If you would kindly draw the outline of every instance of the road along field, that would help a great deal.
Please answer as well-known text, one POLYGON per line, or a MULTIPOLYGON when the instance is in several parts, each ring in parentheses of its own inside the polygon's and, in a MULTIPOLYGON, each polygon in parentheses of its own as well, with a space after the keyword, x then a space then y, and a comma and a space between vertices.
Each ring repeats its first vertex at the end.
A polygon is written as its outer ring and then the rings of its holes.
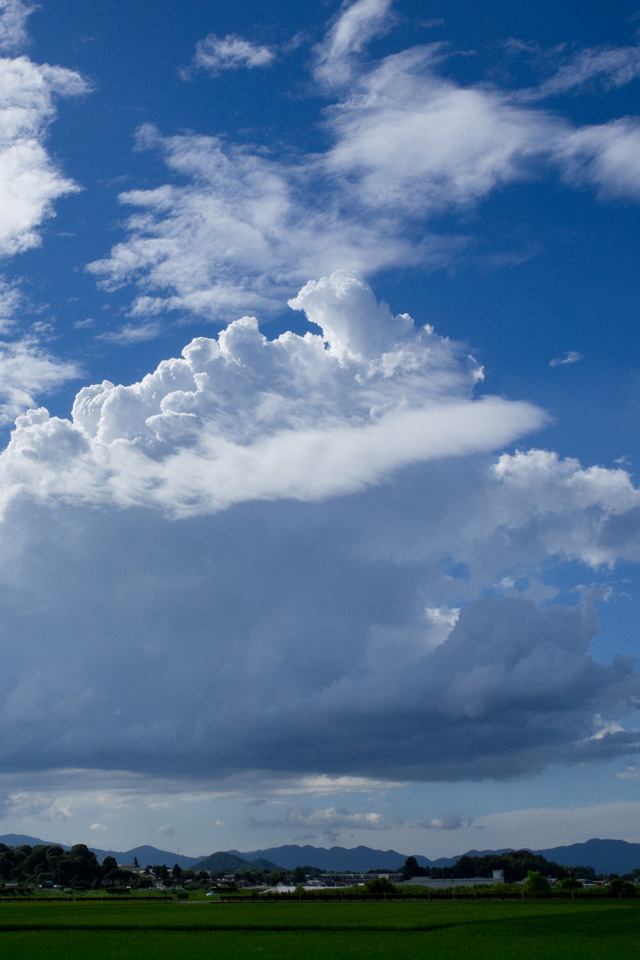
POLYGON ((534 901, 495 903, 343 903, 229 904, 196 902, 152 903, 0 903, 0 948, 7 960, 87 960, 157 959, 159 955, 178 960, 237 960, 254 957, 263 960, 310 960, 374 958, 416 960, 430 956, 439 960, 522 960, 525 956, 541 960, 594 960, 613 955, 618 960, 636 960, 640 954, 640 904, 625 900, 593 903, 534 901))

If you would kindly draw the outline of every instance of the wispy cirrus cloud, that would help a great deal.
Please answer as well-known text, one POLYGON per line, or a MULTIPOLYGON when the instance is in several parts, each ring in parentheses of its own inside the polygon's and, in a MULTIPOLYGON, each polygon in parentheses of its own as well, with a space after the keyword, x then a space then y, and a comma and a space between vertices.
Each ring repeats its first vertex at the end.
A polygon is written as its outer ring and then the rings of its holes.
MULTIPOLYGON (((47 64, 37 65, 24 56, 8 56, 27 44, 26 21, 35 8, 16 0, 4 0, 0 5, 0 50, 6 54, 0 61, 0 255, 4 260, 40 245, 42 223, 55 215, 54 201, 80 189, 66 177, 46 149, 49 126, 56 118, 56 98, 80 96, 90 90, 86 81, 76 72, 47 64)), ((78 375, 78 365, 54 357, 41 343, 51 329, 47 321, 34 322, 18 281, 0 277, 0 423, 6 424, 35 403, 37 397, 54 391, 78 375)))
POLYGON ((640 779, 640 766, 633 764, 628 764, 624 771, 617 772, 617 778, 623 780, 631 780, 640 779))
POLYGON ((625 117, 601 124, 576 128, 558 115, 520 103, 518 94, 482 85, 465 87, 438 76, 438 63, 444 54, 442 44, 431 44, 390 56, 358 77, 349 97, 329 110, 327 123, 335 141, 323 160, 329 170, 351 188, 365 210, 398 209, 410 220, 426 220, 440 212, 477 204, 498 189, 557 168, 566 183, 597 187, 601 195, 639 196, 638 117, 625 117))
POLYGON ((330 87, 340 86, 350 79, 354 72, 358 71, 357 57, 365 50, 368 43, 375 36, 387 31, 394 21, 393 0, 357 0, 353 3, 343 3, 339 13, 329 28, 323 42, 314 48, 314 75, 317 81, 330 87))
POLYGON ((427 830, 435 830, 442 831, 457 830, 464 826, 469 826, 474 820, 450 814, 446 814, 438 817, 424 819, 417 822, 414 826, 427 830))
POLYGON ((517 92, 518 99, 532 101, 569 93, 584 93, 599 89, 605 91, 625 86, 640 75, 640 45, 616 47, 602 46, 573 51, 567 54, 564 49, 548 53, 538 50, 534 51, 536 58, 541 65, 547 60, 555 63, 555 68, 539 86, 517 92))
POLYGON ((26 29, 27 20, 37 6, 25 3, 20 0, 0 0, 0 52, 5 53, 13 53, 23 48, 27 43, 29 38, 26 29))
POLYGON ((545 150, 540 137, 554 138, 562 132, 562 124, 547 114, 514 105, 498 91, 461 86, 438 76, 437 65, 443 55, 442 44, 431 44, 390 56, 359 77, 349 97, 329 111, 328 124, 335 142, 323 159, 332 175, 351 179, 353 192, 367 209, 396 208, 412 220, 420 220, 442 210, 476 203, 499 186, 528 177, 528 164, 539 159, 545 150))
POLYGON ((549 361, 549 365, 553 367, 576 363, 585 358, 579 351, 569 350, 557 357, 553 358, 549 361))
POLYGON ((265 820, 249 818, 244 822, 249 829, 284 828, 292 830, 305 830, 311 836, 319 834, 334 840, 343 831, 387 831, 398 825, 398 821, 390 821, 379 813, 371 812, 348 812, 345 807, 317 809, 297 805, 289 808, 284 817, 265 820))
POLYGON ((135 284, 139 291, 130 310, 131 322, 148 323, 148 318, 163 315, 204 317, 222 324, 237 317, 240 311, 278 311, 306 279, 346 267, 353 270, 374 270, 398 262, 436 265, 445 262, 461 243, 455 239, 425 237, 418 244, 402 238, 392 218, 365 221, 342 211, 337 203, 313 199, 313 192, 306 193, 316 174, 282 164, 237 147, 229 147, 216 138, 183 136, 165 138, 148 126, 138 133, 142 148, 159 150, 175 175, 187 181, 148 190, 123 193, 119 201, 135 210, 127 222, 129 237, 112 248, 108 257, 90 264, 89 269, 107 290, 135 284))
POLYGON ((557 142, 554 155, 559 164, 564 179, 572 184, 595 187, 602 198, 627 197, 636 200, 640 199, 640 117, 629 116, 602 124, 583 127, 570 132, 557 142))
POLYGON ((545 836, 544 844, 550 847, 583 842, 585 837, 601 837, 611 832, 611 824, 616 823, 616 831, 634 837, 632 825, 636 823, 640 808, 640 803, 635 800, 628 801, 622 800, 595 804, 573 804, 565 806, 527 808, 494 813, 480 817, 474 823, 472 829, 483 829, 483 844, 492 845, 494 837, 503 836, 505 846, 525 845, 530 849, 535 849, 540 842, 540 837, 545 836))
POLYGON ((269 46, 256 44, 237 35, 231 34, 221 37, 211 32, 196 44, 196 50, 191 64, 178 72, 183 80, 189 80, 200 71, 214 77, 227 70, 236 70, 240 68, 252 69, 267 66, 273 62, 276 56, 275 48, 269 46))
MULTIPOLYGON (((168 180, 154 189, 128 190, 119 201, 134 211, 124 222, 125 237, 105 256, 88 267, 106 290, 131 286, 133 299, 127 326, 113 336, 133 340, 133 326, 140 322, 144 338, 162 329, 147 322, 161 316, 181 322, 200 317, 222 323, 235 318, 238 310, 275 311, 308 278, 344 267, 370 274, 399 264, 434 269, 451 264, 473 241, 462 233, 435 234, 431 226, 444 214, 463 212, 516 183, 558 173, 567 185, 595 188, 601 196, 640 196, 638 118, 627 117, 581 127, 531 101, 526 92, 480 83, 463 85, 444 76, 442 67, 452 52, 441 42, 418 46, 369 62, 362 55, 372 37, 389 26, 393 17, 389 0, 360 0, 343 8, 314 54, 315 83, 335 98, 321 117, 328 142, 325 150, 285 157, 209 137, 186 134, 164 137, 149 124, 139 130, 138 147, 158 152, 167 164, 168 180)), ((634 75, 634 49, 583 51, 583 56, 565 63, 564 86, 586 82, 587 75, 608 76, 617 85, 634 75)), ((245 56, 266 63, 270 48, 248 46, 245 56)), ((222 49, 220 38, 213 38, 211 55, 222 49)))
POLYGON ((53 201, 78 190, 77 186, 63 175, 46 150, 47 128, 55 117, 55 97, 60 96, 77 96, 88 92, 88 85, 77 73, 63 68, 35 64, 24 57, 0 60, 0 255, 12 255, 40 244, 38 228, 44 220, 54 216, 53 201))
POLYGON ((371 778, 347 776, 331 777, 325 774, 303 777, 292 780, 280 779, 272 783, 265 782, 259 788, 270 795, 280 796, 311 794, 317 796, 332 795, 350 793, 385 793, 392 789, 398 788, 407 785, 400 781, 376 780, 371 778))
POLYGON ((10 423, 27 409, 35 405, 37 397, 54 392, 68 382, 80 378, 80 368, 76 363, 59 359, 47 351, 34 339, 28 337, 14 341, 0 341, 0 424, 10 423))

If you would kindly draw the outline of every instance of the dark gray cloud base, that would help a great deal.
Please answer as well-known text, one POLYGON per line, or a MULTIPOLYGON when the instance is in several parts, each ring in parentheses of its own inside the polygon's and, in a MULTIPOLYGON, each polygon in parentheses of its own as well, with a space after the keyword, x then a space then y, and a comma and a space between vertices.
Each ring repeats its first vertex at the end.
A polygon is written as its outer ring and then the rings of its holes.
POLYGON ((589 600, 581 607, 539 606, 526 596, 471 597, 478 591, 478 556, 486 558, 485 573, 517 570, 526 524, 513 531, 513 551, 502 531, 500 557, 492 556, 494 531, 464 548, 479 500, 502 493, 486 457, 466 464, 466 483, 455 464, 425 466, 406 471, 395 485, 319 504, 244 503, 216 515, 172 521, 151 510, 51 509, 25 500, 14 502, 5 520, 1 605, 4 670, 0 682, 3 770, 87 766, 211 778, 257 769, 292 773, 322 772, 426 780, 500 778, 535 772, 550 762, 596 759, 637 749, 637 737, 607 723, 628 713, 640 694, 639 678, 628 658, 616 658, 610 666, 594 661, 589 650, 598 625, 589 600), (471 594, 453 629, 434 626, 432 607, 465 595, 471 594), (464 580, 452 578, 442 557, 454 547, 449 524, 456 522, 461 543, 456 555, 470 573, 464 580), (384 504, 386 521, 375 523, 384 504))

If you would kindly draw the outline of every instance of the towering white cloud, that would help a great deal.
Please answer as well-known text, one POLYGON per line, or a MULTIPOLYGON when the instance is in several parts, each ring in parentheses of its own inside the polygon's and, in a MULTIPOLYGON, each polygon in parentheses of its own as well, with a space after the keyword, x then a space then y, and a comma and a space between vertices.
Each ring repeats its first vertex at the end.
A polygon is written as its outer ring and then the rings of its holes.
POLYGON ((254 318, 246 317, 230 324, 216 339, 198 338, 185 348, 182 358, 166 361, 139 383, 128 387, 105 383, 81 389, 74 405, 72 422, 50 417, 43 409, 19 418, 9 446, 0 459, 5 503, 26 484, 38 498, 160 506, 174 514, 206 513, 245 500, 291 497, 306 501, 356 491, 411 463, 491 449, 541 425, 543 413, 531 406, 490 397, 475 403, 470 395, 482 372, 456 345, 437 336, 429 326, 417 330, 407 314, 393 318, 387 305, 378 305, 361 277, 340 271, 323 280, 308 284, 290 304, 303 310, 322 334, 285 334, 271 342, 262 335, 254 318))
MULTIPOLYGON (((4 511, 0 544, 0 636, 4 668, 0 678, 1 768, 97 767, 210 780, 260 770, 271 777, 305 775, 316 785, 326 773, 355 785, 376 780, 497 778, 532 772, 551 762, 587 761, 638 750, 638 735, 626 726, 640 689, 630 658, 599 664, 589 646, 598 630, 592 595, 577 606, 550 605, 540 578, 550 558, 597 566, 637 554, 640 496, 625 471, 588 468, 541 451, 494 456, 492 449, 542 422, 542 413, 525 404, 472 396, 481 372, 457 345, 377 303, 362 278, 344 272, 307 284, 292 302, 320 332, 265 340, 251 317, 232 323, 216 340, 200 338, 133 386, 96 385, 79 391, 70 421, 37 410, 21 418, 0 463, 4 511)), ((294 814, 298 825, 385 828, 385 820, 362 821, 333 807, 294 814)))

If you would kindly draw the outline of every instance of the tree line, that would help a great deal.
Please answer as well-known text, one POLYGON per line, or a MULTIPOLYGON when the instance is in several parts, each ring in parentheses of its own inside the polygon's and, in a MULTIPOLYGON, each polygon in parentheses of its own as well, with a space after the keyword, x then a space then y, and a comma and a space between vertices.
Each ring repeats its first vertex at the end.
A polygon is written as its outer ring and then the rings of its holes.
POLYGON ((467 855, 461 856, 455 864, 445 867, 419 867, 415 857, 408 857, 400 872, 404 880, 422 876, 434 879, 485 877, 491 877, 494 870, 503 870, 505 882, 510 883, 526 879, 530 872, 536 872, 542 875, 560 880, 571 877, 578 879, 595 879, 595 870, 589 866, 571 867, 560 865, 528 850, 523 849, 518 851, 474 857, 467 855))
MULTIPOLYGON (((153 887, 158 882, 167 887, 179 886, 188 881, 190 886, 210 887, 221 881, 224 871, 213 872, 183 869, 177 864, 170 868, 163 864, 148 865, 141 871, 134 874, 120 868, 113 856, 106 856, 101 865, 94 853, 84 844, 76 844, 66 851, 60 845, 24 845, 13 847, 0 843, 0 888, 5 885, 33 886, 52 885, 76 890, 127 887, 142 889, 153 887)), ((268 870, 262 871, 238 870, 234 872, 234 883, 223 885, 227 888, 241 883, 276 884, 280 881, 292 883, 304 883, 307 876, 319 875, 321 871, 311 867, 298 867, 293 870, 268 870)), ((136 860, 133 866, 140 868, 136 860)))
POLYGON ((74 844, 69 851, 58 845, 23 845, 12 848, 0 842, 0 887, 9 884, 28 886, 52 885, 79 890, 127 885, 141 888, 153 886, 156 879, 166 879, 168 886, 182 878, 182 872, 177 864, 170 872, 164 865, 156 867, 159 877, 151 867, 141 876, 120 868, 113 856, 106 856, 101 865, 94 853, 84 844, 74 844))
MULTIPOLYGON (((142 889, 152 887, 159 881, 166 887, 180 886, 188 880, 192 886, 209 886, 221 881, 222 873, 214 874, 204 871, 183 870, 176 864, 171 869, 164 865, 149 865, 137 874, 121 869, 113 857, 106 856, 101 865, 94 853, 84 844, 76 844, 66 851, 60 845, 23 845, 12 848, 0 842, 0 887, 8 883, 22 885, 51 885, 76 889, 95 889, 127 886, 142 889)), ((465 855, 450 867, 420 867, 415 857, 408 857, 399 872, 403 880, 421 877, 436 879, 491 877, 494 870, 503 870, 506 884, 524 880, 532 873, 562 881, 592 880, 596 878, 594 869, 589 866, 569 867, 557 864, 527 850, 473 857, 465 855)), ((234 880, 239 884, 256 884, 275 885, 280 881, 291 884, 303 884, 305 880, 321 874, 322 870, 309 866, 300 866, 292 870, 234 870, 234 880)), ((640 870, 634 870, 627 879, 637 881, 640 870)))

